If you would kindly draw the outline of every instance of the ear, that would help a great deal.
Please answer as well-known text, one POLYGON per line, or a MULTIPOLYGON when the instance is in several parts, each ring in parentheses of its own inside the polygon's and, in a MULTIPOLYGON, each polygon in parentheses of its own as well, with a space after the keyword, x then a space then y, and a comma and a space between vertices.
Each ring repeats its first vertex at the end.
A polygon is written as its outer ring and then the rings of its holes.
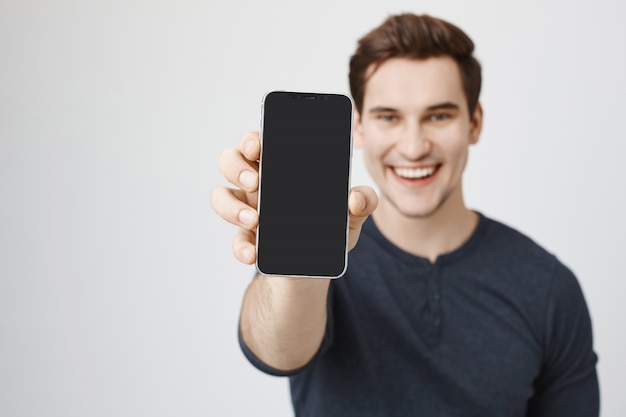
POLYGON ((363 139, 362 122, 361 115, 355 107, 353 110, 353 145, 358 148, 361 148, 363 145, 363 139))
POLYGON ((482 129, 483 117, 483 110, 480 102, 478 102, 475 109, 470 122, 470 132, 469 143, 474 144, 478 143, 480 135, 482 129))

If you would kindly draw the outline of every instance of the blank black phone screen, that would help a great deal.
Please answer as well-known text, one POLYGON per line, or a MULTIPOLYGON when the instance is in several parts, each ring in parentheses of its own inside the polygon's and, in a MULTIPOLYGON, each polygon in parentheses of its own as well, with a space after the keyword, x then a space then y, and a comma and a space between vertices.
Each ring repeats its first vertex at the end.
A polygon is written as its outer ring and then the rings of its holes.
POLYGON ((346 267, 349 181, 352 140, 352 102, 347 96, 339 94, 272 92, 265 96, 263 109, 262 132, 262 148, 260 172, 259 223, 257 234, 257 268, 262 273, 272 275, 337 277, 342 275, 346 267))

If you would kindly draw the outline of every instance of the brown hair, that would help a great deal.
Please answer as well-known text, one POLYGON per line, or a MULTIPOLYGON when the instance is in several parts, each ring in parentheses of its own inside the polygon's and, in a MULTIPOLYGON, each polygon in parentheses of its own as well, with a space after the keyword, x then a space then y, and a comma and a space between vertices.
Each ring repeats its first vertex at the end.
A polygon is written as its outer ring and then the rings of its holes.
POLYGON ((471 118, 477 105, 481 87, 481 68, 479 63, 473 55, 474 43, 462 30, 449 22, 426 15, 401 14, 388 17, 383 24, 371 31, 359 40, 357 49, 350 60, 350 68, 349 79, 351 92, 357 109, 360 113, 362 109, 366 83, 371 75, 382 63, 391 58, 405 58, 422 59, 441 56, 449 56, 454 59, 460 70, 464 90, 471 118), (373 64, 373 71, 367 71, 373 64))

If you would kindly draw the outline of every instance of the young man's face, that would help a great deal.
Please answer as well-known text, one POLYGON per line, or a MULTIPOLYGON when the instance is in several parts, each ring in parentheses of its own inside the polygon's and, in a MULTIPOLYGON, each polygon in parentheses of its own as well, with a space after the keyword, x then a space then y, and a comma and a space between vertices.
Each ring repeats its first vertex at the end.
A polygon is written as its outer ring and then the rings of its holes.
POLYGON ((386 61, 371 75, 366 86, 362 111, 355 119, 355 145, 363 149, 366 166, 380 190, 380 209, 386 213, 397 212, 406 217, 426 217, 436 212, 455 193, 461 193, 461 177, 466 164, 469 145, 478 142, 482 119, 482 111, 479 105, 471 119, 457 63, 448 57, 438 57, 424 60, 397 58, 386 61))

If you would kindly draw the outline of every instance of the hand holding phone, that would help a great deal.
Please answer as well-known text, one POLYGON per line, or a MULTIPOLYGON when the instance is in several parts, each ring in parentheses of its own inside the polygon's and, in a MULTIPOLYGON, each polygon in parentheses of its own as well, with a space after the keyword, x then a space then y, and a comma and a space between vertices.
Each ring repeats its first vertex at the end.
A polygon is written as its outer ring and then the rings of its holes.
MULTIPOLYGON (((259 178, 259 162, 261 150, 260 132, 252 132, 244 135, 236 148, 225 149, 221 154, 218 161, 219 170, 227 181, 234 185, 234 188, 221 186, 214 189, 210 199, 212 207, 217 214, 226 221, 238 227, 237 232, 232 242, 233 253, 240 262, 247 264, 252 264, 256 263, 257 241, 256 234, 258 222, 258 214, 257 210, 259 178)), ((356 186, 351 191, 349 202, 350 221, 349 230, 348 249, 353 248, 357 241, 362 224, 373 211, 378 203, 378 199, 374 190, 367 186, 356 186)), ((306 221, 305 216, 296 218, 296 226, 306 221)))

